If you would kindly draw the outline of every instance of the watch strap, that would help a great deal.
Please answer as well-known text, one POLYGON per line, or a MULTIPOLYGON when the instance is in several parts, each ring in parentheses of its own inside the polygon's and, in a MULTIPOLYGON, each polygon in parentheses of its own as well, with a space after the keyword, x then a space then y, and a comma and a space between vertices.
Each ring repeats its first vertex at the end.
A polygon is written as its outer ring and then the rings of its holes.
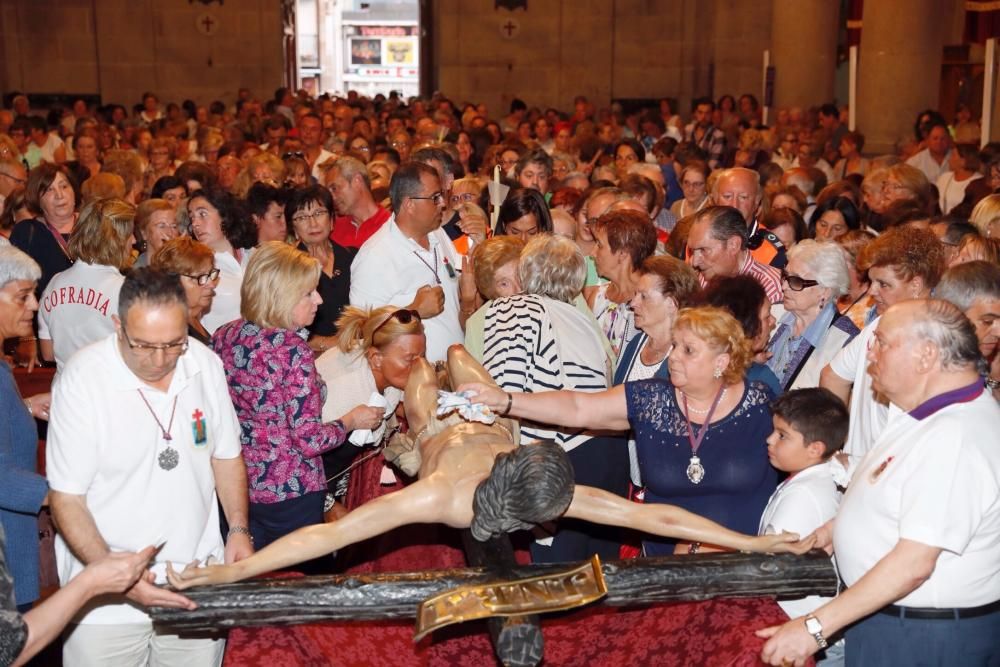
POLYGON ((824 649, 828 647, 828 642, 822 633, 822 624, 814 615, 810 614, 805 617, 806 629, 814 638, 820 649, 824 649))

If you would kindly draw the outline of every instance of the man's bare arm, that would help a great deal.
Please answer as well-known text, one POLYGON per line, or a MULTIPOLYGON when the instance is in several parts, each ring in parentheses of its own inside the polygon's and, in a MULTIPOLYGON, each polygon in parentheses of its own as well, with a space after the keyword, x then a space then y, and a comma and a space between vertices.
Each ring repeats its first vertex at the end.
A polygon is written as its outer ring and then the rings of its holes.
POLYGON ((841 377, 828 365, 821 370, 820 387, 827 389, 833 393, 846 404, 849 404, 850 395, 853 384, 850 380, 846 380, 841 377))
POLYGON ((94 519, 87 506, 85 496, 66 493, 50 490, 49 497, 52 516, 60 533, 76 557, 86 565, 98 560, 109 553, 109 547, 98 530, 94 519))
MULTIPOLYGON (((78 559, 86 565, 96 562, 110 553, 109 547, 97 528, 92 515, 87 507, 85 496, 50 491, 50 503, 53 516, 60 533, 78 559)), ((129 598, 145 606, 167 606, 194 609, 194 603, 180 595, 157 587, 152 582, 152 574, 148 573, 134 584, 126 593, 129 598)))
MULTIPOLYGON (((246 467, 242 456, 229 459, 212 458, 212 464, 217 494, 229 526, 248 528, 248 493, 246 467)), ((248 534, 235 531, 228 536, 225 555, 227 563, 243 559, 253 553, 252 543, 248 534)))

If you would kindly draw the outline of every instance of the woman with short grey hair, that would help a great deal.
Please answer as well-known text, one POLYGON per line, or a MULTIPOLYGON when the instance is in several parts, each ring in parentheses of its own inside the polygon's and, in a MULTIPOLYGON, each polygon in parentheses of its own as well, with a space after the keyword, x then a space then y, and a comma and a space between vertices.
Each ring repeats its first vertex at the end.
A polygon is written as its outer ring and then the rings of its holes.
MULTIPOLYGON (((596 321, 573 304, 582 289, 586 274, 586 264, 583 254, 572 240, 549 234, 539 234, 530 240, 522 252, 519 263, 519 276, 524 293, 487 302, 484 323, 483 366, 504 391, 531 392, 564 389, 579 391, 602 391, 610 386, 612 361, 596 321)), ((624 496, 629 482, 626 439, 528 421, 521 421, 521 444, 546 440, 554 441, 566 451, 574 469, 576 483, 594 486, 624 496)), ((583 559, 595 553, 608 558, 616 557, 620 542, 615 531, 591 526, 556 526, 551 540, 532 544, 531 550, 534 562, 564 562, 583 559)))
POLYGON ((788 262, 782 273, 785 315, 781 318, 769 343, 770 358, 766 364, 776 375, 783 390, 819 386, 819 377, 823 368, 860 330, 848 317, 839 314, 836 307, 837 299, 848 291, 851 284, 847 256, 837 243, 809 240, 799 242, 788 251, 788 262))
POLYGON ((552 235, 544 235, 527 244, 520 257, 519 264, 519 273, 522 287, 525 293, 535 294, 570 304, 581 292, 587 272, 585 259, 579 247, 572 241, 564 237, 552 235))

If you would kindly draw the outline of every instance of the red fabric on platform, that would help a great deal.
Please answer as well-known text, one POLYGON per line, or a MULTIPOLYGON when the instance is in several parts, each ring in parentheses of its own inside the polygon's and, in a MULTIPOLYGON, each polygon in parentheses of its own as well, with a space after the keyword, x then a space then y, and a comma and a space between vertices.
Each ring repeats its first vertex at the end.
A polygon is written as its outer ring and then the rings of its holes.
MULTIPOLYGON (((642 609, 624 610, 595 606, 568 615, 542 617, 545 646, 544 666, 653 664, 658 665, 752 666, 761 664, 758 657, 764 642, 753 635, 754 630, 788 620, 774 600, 756 599, 671 604, 642 609)), ((371 622, 367 623, 308 625, 289 627, 241 628, 230 631, 224 664, 230 667, 308 666, 329 665, 356 667, 427 665, 481 666, 497 664, 484 622, 449 627, 415 645, 412 640, 413 622, 371 622)))

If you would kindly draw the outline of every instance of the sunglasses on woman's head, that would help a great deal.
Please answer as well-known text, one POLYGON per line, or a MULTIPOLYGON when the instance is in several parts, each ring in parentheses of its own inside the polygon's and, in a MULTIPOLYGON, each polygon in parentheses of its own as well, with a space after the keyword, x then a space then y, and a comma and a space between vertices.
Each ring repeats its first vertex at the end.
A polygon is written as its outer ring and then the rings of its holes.
POLYGON ((406 325, 415 320, 421 321, 422 319, 418 311, 411 309, 399 309, 394 312, 381 323, 372 333, 373 336, 390 321, 394 319, 401 324, 406 325))

